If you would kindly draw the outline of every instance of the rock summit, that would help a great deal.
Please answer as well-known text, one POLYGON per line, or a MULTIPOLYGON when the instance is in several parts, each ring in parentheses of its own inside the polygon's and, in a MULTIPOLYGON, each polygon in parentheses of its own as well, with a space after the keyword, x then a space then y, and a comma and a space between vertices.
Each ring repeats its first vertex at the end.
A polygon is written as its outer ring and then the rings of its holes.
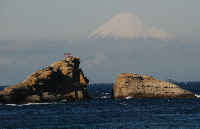
POLYGON ((24 81, 15 85, 10 86, 1 91, 0 92, 0 103, 33 103, 50 102, 63 101, 61 100, 70 101, 75 101, 86 100, 91 98, 88 94, 87 87, 87 83, 88 85, 89 81, 84 75, 81 68, 79 68, 80 61, 80 57, 73 57, 71 56, 56 62, 45 68, 41 70, 38 70, 29 75, 24 81))

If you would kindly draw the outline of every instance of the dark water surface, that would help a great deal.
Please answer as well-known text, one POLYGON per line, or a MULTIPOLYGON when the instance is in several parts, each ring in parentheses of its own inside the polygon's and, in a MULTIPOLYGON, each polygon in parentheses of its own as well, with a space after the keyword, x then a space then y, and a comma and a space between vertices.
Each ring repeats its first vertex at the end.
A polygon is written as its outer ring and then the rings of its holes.
MULTIPOLYGON (((93 98, 93 100, 86 101, 80 102, 60 102, 56 103, 34 104, 22 104, 0 105, 0 128, 78 128, 92 128, 115 128, 119 129, 142 128, 200 128, 200 98, 186 99, 138 99, 116 100, 111 100, 110 97, 112 89, 112 84, 94 84, 92 85, 88 85, 88 89, 89 93, 93 98)), ((176 83, 181 87, 190 91, 200 96, 200 82, 188 82, 186 83, 176 83)), ((4 88, 0 86, 1 90, 4 88)))

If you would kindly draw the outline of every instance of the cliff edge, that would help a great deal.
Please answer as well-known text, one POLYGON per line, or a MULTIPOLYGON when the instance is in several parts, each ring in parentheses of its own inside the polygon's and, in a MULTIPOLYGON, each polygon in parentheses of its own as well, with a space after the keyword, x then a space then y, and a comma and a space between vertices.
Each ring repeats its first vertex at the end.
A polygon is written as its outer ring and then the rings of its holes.
POLYGON ((71 57, 71 56, 56 62, 45 68, 41 70, 38 70, 29 75, 24 81, 15 85, 10 86, 1 91, 0 92, 0 103, 31 103, 52 102, 64 100, 69 101, 75 101, 86 100, 91 98, 88 94, 87 87, 87 83, 88 85, 89 81, 84 75, 81 68, 79 68, 80 61, 80 57, 71 57))
POLYGON ((119 75, 118 75, 113 86, 113 90, 112 93, 111 98, 116 99, 136 98, 196 98, 195 94, 183 89, 176 85, 171 83, 162 81, 152 78, 149 76, 142 76, 132 73, 123 73, 119 75))

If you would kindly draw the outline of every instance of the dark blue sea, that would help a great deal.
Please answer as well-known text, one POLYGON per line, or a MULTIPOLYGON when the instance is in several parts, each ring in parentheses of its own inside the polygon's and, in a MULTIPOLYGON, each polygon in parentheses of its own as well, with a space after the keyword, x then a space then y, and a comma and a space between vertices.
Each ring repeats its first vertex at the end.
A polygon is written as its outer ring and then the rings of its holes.
MULTIPOLYGON (((200 98, 184 99, 136 99, 114 100, 110 98, 113 84, 90 84, 88 87, 89 94, 94 98, 92 100, 79 102, 59 102, 55 103, 33 104, 14 104, 0 105, 0 128, 19 128, 17 129, 24 128, 59 128, 80 129, 84 128, 89 129, 120 129, 143 128, 183 128, 200 128, 200 98)), ((175 84, 198 95, 200 95, 200 82, 181 82, 175 84)), ((0 87, 0 90, 2 90, 6 87, 0 87)))

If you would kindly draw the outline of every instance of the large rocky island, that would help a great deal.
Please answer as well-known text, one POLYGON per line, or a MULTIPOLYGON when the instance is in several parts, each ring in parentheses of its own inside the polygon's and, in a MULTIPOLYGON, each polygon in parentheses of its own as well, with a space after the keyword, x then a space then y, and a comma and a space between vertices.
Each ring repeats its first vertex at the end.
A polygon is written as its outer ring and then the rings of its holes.
POLYGON ((41 70, 38 70, 29 75, 24 81, 15 85, 10 86, 1 91, 0 92, 0 103, 31 103, 52 102, 64 100, 67 101, 75 101, 86 100, 91 98, 88 94, 87 89, 87 85, 89 81, 84 75, 81 68, 79 68, 80 61, 80 57, 72 57, 70 56, 62 60, 56 62, 47 67, 41 70))
POLYGON ((116 99, 136 98, 196 98, 195 94, 183 89, 176 85, 171 83, 162 81, 152 78, 149 76, 142 76, 132 73, 123 73, 119 75, 118 75, 113 86, 113 90, 112 93, 111 98, 116 99))

